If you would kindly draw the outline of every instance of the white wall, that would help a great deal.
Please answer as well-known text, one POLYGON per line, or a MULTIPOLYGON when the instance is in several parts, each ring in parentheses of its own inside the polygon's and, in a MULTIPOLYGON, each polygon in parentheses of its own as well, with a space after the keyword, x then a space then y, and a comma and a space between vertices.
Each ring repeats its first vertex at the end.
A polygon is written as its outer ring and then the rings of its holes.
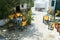
POLYGON ((42 8, 42 7, 47 8, 45 10, 47 11, 51 5, 51 0, 35 0, 34 3, 34 7, 37 7, 35 6, 42 8))

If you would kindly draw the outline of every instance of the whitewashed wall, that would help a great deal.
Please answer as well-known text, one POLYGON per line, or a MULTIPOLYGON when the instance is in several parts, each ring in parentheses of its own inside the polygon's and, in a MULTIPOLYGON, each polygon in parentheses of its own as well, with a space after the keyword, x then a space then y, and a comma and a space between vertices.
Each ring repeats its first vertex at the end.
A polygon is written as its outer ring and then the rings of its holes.
POLYGON ((51 6, 51 4, 52 0, 35 0, 34 3, 34 7, 36 7, 36 6, 41 8, 45 8, 46 11, 48 11, 48 10, 51 6))

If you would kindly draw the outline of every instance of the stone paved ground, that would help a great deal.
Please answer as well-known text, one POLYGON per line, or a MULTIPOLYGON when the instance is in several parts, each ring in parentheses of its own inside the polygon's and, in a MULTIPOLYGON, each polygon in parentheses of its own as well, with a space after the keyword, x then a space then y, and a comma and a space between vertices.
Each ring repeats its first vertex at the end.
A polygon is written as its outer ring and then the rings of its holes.
MULTIPOLYGON (((51 30, 48 29, 48 25, 45 25, 43 22, 43 17, 46 13, 47 15, 47 12, 39 12, 34 10, 34 8, 32 8, 32 15, 34 18, 34 20, 33 20, 31 25, 26 27, 28 27, 28 28, 21 32, 20 30, 18 31, 12 31, 9 35, 7 32, 6 37, 10 38, 12 40, 60 40, 60 37, 57 31, 55 30, 57 29, 51 30), (8 35, 9 36, 7 36, 7 35, 8 35)), ((6 38, 6 40, 10 40, 8 39, 6 38)))
POLYGON ((33 12, 32 10, 33 14, 32 16, 34 16, 34 21, 32 21, 32 25, 27 28, 28 29, 23 32, 22 31, 20 35, 21 35, 19 38, 19 40, 60 40, 59 38, 60 38, 59 34, 57 33, 56 29, 52 30, 50 30, 48 29, 48 25, 45 25, 43 22, 43 16, 48 12, 40 12, 34 11, 32 8, 33 12))

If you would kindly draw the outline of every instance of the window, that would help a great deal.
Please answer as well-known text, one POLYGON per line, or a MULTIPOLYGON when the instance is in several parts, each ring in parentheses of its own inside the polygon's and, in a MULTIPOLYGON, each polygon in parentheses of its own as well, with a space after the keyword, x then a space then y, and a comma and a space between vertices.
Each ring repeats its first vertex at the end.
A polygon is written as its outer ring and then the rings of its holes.
POLYGON ((54 6, 55 1, 52 1, 51 6, 54 6))

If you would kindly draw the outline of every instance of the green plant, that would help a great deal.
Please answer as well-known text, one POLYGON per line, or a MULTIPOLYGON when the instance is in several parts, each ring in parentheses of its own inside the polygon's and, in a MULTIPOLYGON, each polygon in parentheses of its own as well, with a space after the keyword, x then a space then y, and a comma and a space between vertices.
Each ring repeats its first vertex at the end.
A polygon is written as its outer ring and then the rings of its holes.
POLYGON ((0 0, 0 19, 6 18, 7 16, 10 12, 12 8, 19 4, 20 4, 20 0, 0 0))
POLYGON ((26 17, 27 21, 27 24, 31 24, 31 20, 34 20, 31 15, 32 15, 31 9, 30 11, 29 9, 28 14, 26 17))
POLYGON ((6 18, 10 12, 12 8, 13 10, 13 7, 17 7, 15 6, 26 3, 28 4, 27 7, 27 8, 31 8, 34 4, 33 0, 0 0, 0 19, 6 18))

